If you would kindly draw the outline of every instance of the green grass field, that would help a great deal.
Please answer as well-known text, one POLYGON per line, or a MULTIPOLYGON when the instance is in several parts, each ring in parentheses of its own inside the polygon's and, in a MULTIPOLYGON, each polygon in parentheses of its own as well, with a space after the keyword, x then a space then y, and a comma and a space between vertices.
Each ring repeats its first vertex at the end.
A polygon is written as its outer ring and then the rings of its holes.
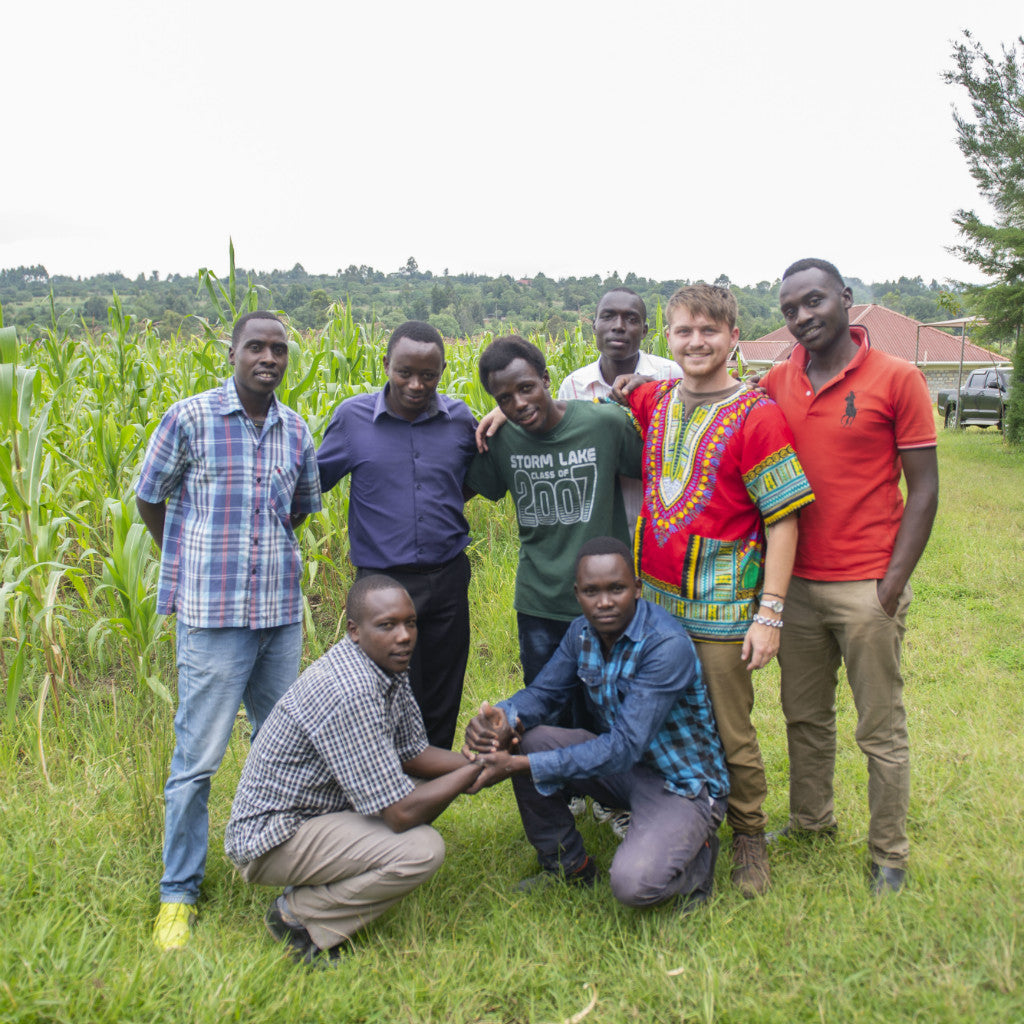
MULTIPOLYGON (((728 883, 727 855, 719 863, 719 887, 710 906, 683 920, 669 907, 641 913, 618 906, 604 881, 592 892, 562 891, 526 898, 513 893, 514 882, 535 867, 507 785, 458 801, 437 821, 449 851, 439 875, 358 938, 356 953, 323 972, 297 971, 266 935, 260 919, 272 892, 245 887, 223 856, 221 840, 234 786, 248 748, 243 720, 212 790, 210 855, 199 922, 187 950, 162 956, 149 943, 161 867, 162 787, 172 745, 172 710, 152 692, 112 673, 39 714, 19 714, 0 736, 0 1020, 24 1022, 202 1021, 561 1022, 585 1011, 590 1022, 1024 1021, 1024 886, 1022 748, 1024 744, 1024 641, 1020 598, 1024 576, 1024 465, 994 432, 940 432, 941 498, 936 530, 916 574, 905 656, 914 777, 909 830, 913 846, 910 885, 898 899, 876 900, 866 890, 866 769, 854 743, 850 693, 841 689, 837 801, 841 837, 834 846, 773 852, 774 888, 760 901, 744 901, 728 883)), ((515 548, 510 510, 477 500, 472 504, 475 638, 463 710, 465 720, 482 699, 504 696, 518 684, 511 602, 515 548)), ((770 776, 769 814, 774 828, 786 821, 787 761, 775 666, 758 673, 756 719, 770 776)), ((317 632, 310 659, 333 640, 343 580, 325 566, 310 591, 317 632)), ((591 851, 605 870, 616 846, 609 831, 588 820, 583 827, 591 851)), ((155 656, 159 675, 174 678, 165 643, 155 656)))

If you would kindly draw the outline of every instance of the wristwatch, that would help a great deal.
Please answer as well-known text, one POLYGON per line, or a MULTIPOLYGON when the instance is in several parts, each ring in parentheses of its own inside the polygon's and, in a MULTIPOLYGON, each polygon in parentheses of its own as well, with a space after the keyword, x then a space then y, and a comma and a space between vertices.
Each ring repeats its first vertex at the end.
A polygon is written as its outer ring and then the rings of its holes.
POLYGON ((768 608, 776 614, 781 614, 784 609, 784 602, 780 600, 771 600, 764 598, 760 602, 761 606, 768 608))

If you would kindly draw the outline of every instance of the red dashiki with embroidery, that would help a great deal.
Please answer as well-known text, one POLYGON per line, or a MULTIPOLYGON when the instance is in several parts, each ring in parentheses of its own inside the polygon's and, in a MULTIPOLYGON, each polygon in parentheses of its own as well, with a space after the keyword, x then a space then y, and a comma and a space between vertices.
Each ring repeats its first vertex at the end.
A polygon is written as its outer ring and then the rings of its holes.
POLYGON ((680 620, 695 641, 740 642, 748 630, 762 582, 765 544, 765 528, 815 500, 794 449, 792 434, 776 404, 761 392, 744 386, 723 399, 696 407, 689 419, 674 382, 659 381, 640 386, 629 395, 630 406, 644 433, 643 477, 644 503, 637 529, 635 559, 645 598, 659 604, 680 620))

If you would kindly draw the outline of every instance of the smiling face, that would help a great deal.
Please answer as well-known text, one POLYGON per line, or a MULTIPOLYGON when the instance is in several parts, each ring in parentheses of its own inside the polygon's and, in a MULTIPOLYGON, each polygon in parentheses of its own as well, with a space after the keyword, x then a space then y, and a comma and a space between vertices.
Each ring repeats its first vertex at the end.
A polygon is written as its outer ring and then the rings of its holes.
POLYGON ((561 418, 560 411, 549 391, 549 377, 546 371, 541 374, 523 358, 515 358, 504 369, 490 371, 487 388, 508 420, 512 421, 531 433, 545 433, 552 429, 561 418))
POLYGON ((633 619, 641 590, 641 583, 635 576, 632 567, 619 554, 600 554, 581 557, 576 573, 575 592, 584 616, 600 638, 605 649, 609 649, 622 634, 633 619))
POLYGON ((640 345, 648 330, 643 303, 640 297, 623 291, 610 291, 601 298, 596 311, 594 325, 595 345, 601 355, 614 362, 620 362, 635 359, 640 349, 640 345))
POLYGON ((425 342, 402 337, 392 346, 389 354, 384 357, 384 367, 389 383, 387 402, 390 409, 394 414, 410 421, 414 420, 424 411, 435 394, 445 366, 443 355, 438 346, 431 342, 425 342))
POLYGON ((714 321, 704 314, 694 314, 685 306, 680 305, 673 310, 666 331, 667 344, 673 358, 683 371, 688 389, 696 391, 724 390, 730 383, 727 361, 739 338, 739 328, 731 329, 724 323, 714 321))
POLYGON ((234 381, 242 406, 251 414, 259 414, 266 410, 273 392, 282 380, 287 367, 289 354, 286 331, 281 323, 272 319, 256 318, 248 321, 243 325, 238 339, 232 342, 228 355, 229 362, 234 368, 234 381))
POLYGON ((392 588, 370 591, 365 594, 359 622, 348 620, 347 629, 350 639, 359 646, 368 657, 387 673, 395 674, 407 670, 417 638, 417 626, 415 608, 407 592, 399 586, 392 588))
POLYGON ((852 293, 849 287, 844 287, 824 270, 815 267, 792 274, 783 281, 780 290, 780 306, 788 328, 798 343, 810 353, 826 355, 849 339, 849 309, 852 303, 852 293))

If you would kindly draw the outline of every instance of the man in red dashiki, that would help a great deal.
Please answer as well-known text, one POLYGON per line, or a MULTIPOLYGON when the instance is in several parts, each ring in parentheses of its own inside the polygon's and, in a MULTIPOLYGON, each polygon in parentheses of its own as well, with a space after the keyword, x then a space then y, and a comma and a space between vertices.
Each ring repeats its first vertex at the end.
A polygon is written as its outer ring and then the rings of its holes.
POLYGON ((727 817, 733 832, 733 880, 745 897, 762 894, 771 884, 765 839, 766 776, 751 713, 754 700, 751 672, 769 663, 778 649, 785 595, 791 575, 797 535, 797 510, 813 501, 813 494, 794 451, 791 433, 775 402, 730 378, 727 361, 738 339, 736 299, 725 289, 701 284, 679 289, 666 307, 668 346, 684 373, 683 381, 656 381, 633 387, 626 398, 644 433, 643 479, 644 502, 636 534, 636 560, 645 598, 664 607, 682 622, 696 645, 726 756, 730 785, 727 817))

